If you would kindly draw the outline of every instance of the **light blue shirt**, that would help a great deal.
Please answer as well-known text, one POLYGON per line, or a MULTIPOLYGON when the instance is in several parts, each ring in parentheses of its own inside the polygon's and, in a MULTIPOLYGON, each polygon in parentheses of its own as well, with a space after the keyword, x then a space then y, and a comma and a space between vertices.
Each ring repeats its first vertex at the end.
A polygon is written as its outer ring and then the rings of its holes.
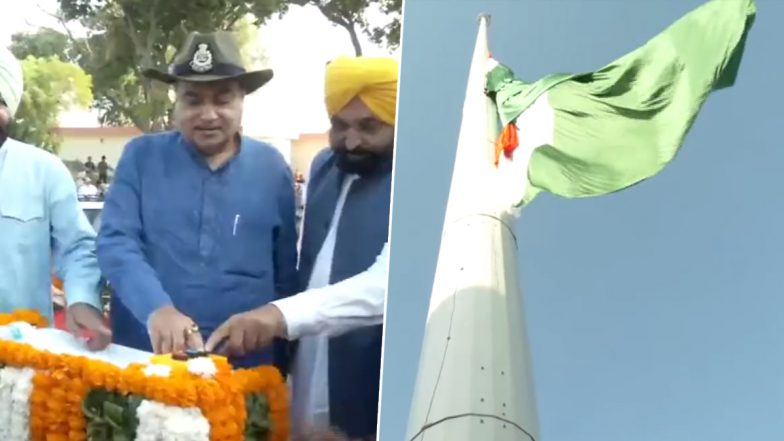
POLYGON ((59 158, 43 150, 9 138, 0 150, 0 313, 22 308, 36 309, 53 322, 53 310, 51 290, 51 276, 54 271, 62 281, 68 304, 85 303, 100 308, 100 274, 95 251, 95 232, 79 206, 75 184, 68 170, 59 158))
POLYGON ((5 158, 7 149, 2 148, 2 146, 0 146, 0 172, 2 171, 5 158))

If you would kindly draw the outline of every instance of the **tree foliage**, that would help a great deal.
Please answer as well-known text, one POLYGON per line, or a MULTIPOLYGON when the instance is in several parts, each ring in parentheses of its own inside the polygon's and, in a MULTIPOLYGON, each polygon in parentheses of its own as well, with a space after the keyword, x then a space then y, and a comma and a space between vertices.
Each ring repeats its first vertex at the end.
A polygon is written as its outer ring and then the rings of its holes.
POLYGON ((41 57, 50 57, 55 56, 66 61, 74 61, 75 54, 73 54, 72 47, 67 36, 60 32, 46 28, 43 28, 38 31, 33 33, 21 33, 12 35, 12 42, 10 50, 18 59, 23 60, 28 56, 41 57))
MULTIPOLYGON (((93 100, 91 78, 78 65, 63 61, 55 56, 39 56, 29 55, 21 61, 25 80, 25 89, 19 109, 10 128, 10 136, 20 140, 56 153, 62 142, 56 131, 59 126, 59 115, 66 110, 79 107, 89 107, 93 100)), ((16 46, 15 49, 21 53, 22 49, 16 46)), ((31 51, 36 52, 39 48, 31 51)))
MULTIPOLYGON (((59 10, 55 16, 62 25, 62 32, 45 28, 33 34, 18 34, 13 36, 13 51, 21 59, 31 56, 53 62, 51 56, 78 64, 92 81, 93 106, 98 112, 102 123, 106 125, 132 125, 145 132, 164 130, 170 127, 173 103, 169 88, 165 85, 145 78, 140 74, 147 66, 165 70, 190 31, 232 30, 239 38, 246 63, 252 68, 262 67, 266 60, 263 49, 256 44, 259 28, 269 17, 285 14, 291 4, 314 5, 333 23, 347 30, 358 55, 362 53, 358 33, 363 32, 375 42, 393 48, 399 45, 401 0, 58 0, 59 10), (380 11, 391 19, 385 26, 370 25, 365 16, 370 10, 380 11), (70 29, 77 23, 87 32, 77 37, 70 29)), ((30 103, 31 110, 40 108, 37 104, 30 103)), ((53 139, 44 142, 52 146, 56 145, 53 139)), ((54 89, 50 95, 58 97, 54 89)))
POLYGON ((93 77, 95 104, 103 123, 109 125, 133 125, 143 131, 157 131, 169 128, 172 105, 172 100, 167 86, 143 77, 141 73, 145 68, 151 67, 165 70, 188 34, 193 31, 231 30, 237 33, 245 47, 243 52, 255 65, 263 61, 263 54, 251 47, 255 40, 258 25, 283 8, 283 0, 58 0, 61 13, 60 18, 63 23, 75 21, 88 31, 88 37, 81 39, 71 39, 72 46, 77 52, 80 65, 93 77))
POLYGON ((317 7, 326 18, 335 25, 344 29, 349 35, 356 55, 360 56, 363 52, 359 38, 359 32, 363 32, 375 43, 393 49, 398 47, 400 43, 400 22, 402 10, 402 0, 290 0, 289 3, 302 6, 311 5, 317 7), (389 18, 390 23, 380 26, 371 25, 367 19, 368 12, 374 8, 389 18))
POLYGON ((390 21, 388 24, 370 29, 370 37, 373 42, 380 45, 384 45, 391 49, 395 49, 399 47, 401 38, 402 0, 379 0, 380 12, 389 17, 390 21))

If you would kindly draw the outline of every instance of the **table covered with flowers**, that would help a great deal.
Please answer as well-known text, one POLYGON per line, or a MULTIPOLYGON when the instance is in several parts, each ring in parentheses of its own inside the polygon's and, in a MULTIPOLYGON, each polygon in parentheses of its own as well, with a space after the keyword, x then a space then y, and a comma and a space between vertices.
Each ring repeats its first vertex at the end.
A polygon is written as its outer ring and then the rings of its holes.
POLYGON ((103 441, 237 441, 241 440, 284 441, 288 440, 288 390, 280 373, 272 366, 234 370, 223 357, 201 356, 182 361, 112 344, 104 351, 90 352, 66 331, 47 327, 46 319, 32 311, 20 311, 10 314, 0 314, 0 441, 61 441, 80 440, 103 441))

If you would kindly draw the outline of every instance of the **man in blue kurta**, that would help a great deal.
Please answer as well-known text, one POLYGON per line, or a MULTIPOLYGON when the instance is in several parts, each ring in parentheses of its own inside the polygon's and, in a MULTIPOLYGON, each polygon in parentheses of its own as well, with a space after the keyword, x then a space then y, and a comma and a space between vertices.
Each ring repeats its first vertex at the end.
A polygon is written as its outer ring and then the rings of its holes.
POLYGON ((92 334, 87 347, 96 350, 105 348, 111 341, 111 335, 103 320, 99 292, 101 277, 95 253, 95 233, 78 203, 75 183, 67 168, 59 158, 39 148, 8 137, 8 128, 21 102, 23 90, 23 75, 21 65, 9 50, 3 47, 0 51, 0 312, 8 313, 18 309, 34 309, 53 323, 53 300, 50 287, 53 268, 63 282, 68 308, 68 322, 70 330, 80 337, 85 330, 92 334))
POLYGON ((388 58, 340 57, 327 65, 325 84, 326 106, 331 120, 330 147, 319 153, 312 163, 305 210, 299 269, 301 292, 258 309, 234 316, 220 327, 206 345, 210 350, 222 339, 228 340, 227 351, 250 351, 254 342, 269 343, 275 337, 297 340, 292 369, 292 427, 294 435, 308 439, 309 429, 315 429, 317 435, 326 435, 320 431, 331 425, 343 433, 342 439, 375 440, 378 407, 383 315, 387 281, 388 232, 398 71, 397 61, 388 58))
MULTIPOLYGON (((283 156, 273 146, 241 136, 241 120, 244 97, 267 83, 273 75, 271 70, 247 72, 242 66, 238 44, 231 33, 219 32, 206 34, 192 33, 169 71, 145 70, 147 76, 176 86, 176 101, 173 115, 177 131, 143 135, 130 141, 120 159, 106 200, 98 242, 99 262, 114 291, 110 312, 115 343, 160 353, 203 348, 203 342, 218 325, 233 315, 256 308, 296 292, 296 234, 293 177, 283 156)), ((273 363, 285 370, 282 345, 276 352, 268 349, 236 353, 230 360, 236 368, 273 363)))

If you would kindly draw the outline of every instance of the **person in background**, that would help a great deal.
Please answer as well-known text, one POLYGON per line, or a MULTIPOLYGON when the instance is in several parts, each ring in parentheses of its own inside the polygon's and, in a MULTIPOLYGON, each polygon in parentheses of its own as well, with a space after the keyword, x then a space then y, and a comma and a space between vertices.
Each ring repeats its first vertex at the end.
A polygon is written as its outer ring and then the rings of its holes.
MULTIPOLYGON (((189 35, 169 72, 146 70, 146 76, 175 86, 176 98, 174 113, 176 131, 143 135, 130 141, 121 156, 104 205, 98 241, 99 264, 116 293, 111 300, 111 321, 116 343, 161 354, 204 347, 203 342, 215 328, 232 315, 251 310, 296 292, 297 260, 293 177, 282 154, 272 146, 240 135, 244 98, 272 79, 272 70, 245 71, 236 39, 228 32, 189 35)), ((286 347, 283 341, 276 348, 234 353, 230 361, 236 368, 275 364, 286 374, 286 347)))
POLYGON ((91 156, 88 156, 86 161, 84 165, 87 172, 90 173, 94 172, 96 170, 96 166, 94 162, 93 161, 91 156))
POLYGON ((68 307, 69 329, 79 338, 87 336, 87 347, 96 351, 107 347, 111 341, 111 333, 103 321, 99 293, 101 277, 95 253, 95 233, 79 206, 74 181, 66 166, 60 159, 44 150, 8 137, 8 128, 20 103, 23 91, 23 79, 21 65, 9 50, 3 47, 0 50, 0 311, 9 312, 19 309, 35 309, 53 323, 52 274, 53 266, 62 282, 68 307))
POLYGON ((106 156, 102 156, 101 160, 97 167, 98 173, 98 177, 97 181, 99 185, 108 184, 108 172, 109 166, 106 160, 106 156))
POLYGON ((390 58, 350 58, 340 57, 327 66, 325 83, 326 107, 331 120, 330 147, 319 153, 312 163, 306 203, 299 269, 301 293, 233 317, 217 329, 205 346, 210 351, 225 339, 227 352, 252 350, 256 345, 268 345, 277 337, 296 341, 292 373, 292 424, 296 436, 306 439, 318 439, 320 430, 330 434, 329 426, 337 428, 345 439, 373 440, 376 436, 380 373, 383 313, 387 282, 388 231, 397 93, 398 63, 390 58))
POLYGON ((107 193, 108 193, 109 185, 108 183, 101 183, 98 188, 99 192, 99 196, 100 200, 105 198, 107 193))
POLYGON ((306 194, 307 190, 306 181, 303 174, 301 172, 297 172, 295 176, 295 181, 300 189, 301 189, 301 198, 302 204, 301 208, 304 208, 304 202, 306 198, 306 194))
POLYGON ((100 193, 98 187, 94 185, 91 178, 87 177, 83 181, 81 186, 78 189, 78 196, 80 199, 91 200, 97 199, 100 193))

